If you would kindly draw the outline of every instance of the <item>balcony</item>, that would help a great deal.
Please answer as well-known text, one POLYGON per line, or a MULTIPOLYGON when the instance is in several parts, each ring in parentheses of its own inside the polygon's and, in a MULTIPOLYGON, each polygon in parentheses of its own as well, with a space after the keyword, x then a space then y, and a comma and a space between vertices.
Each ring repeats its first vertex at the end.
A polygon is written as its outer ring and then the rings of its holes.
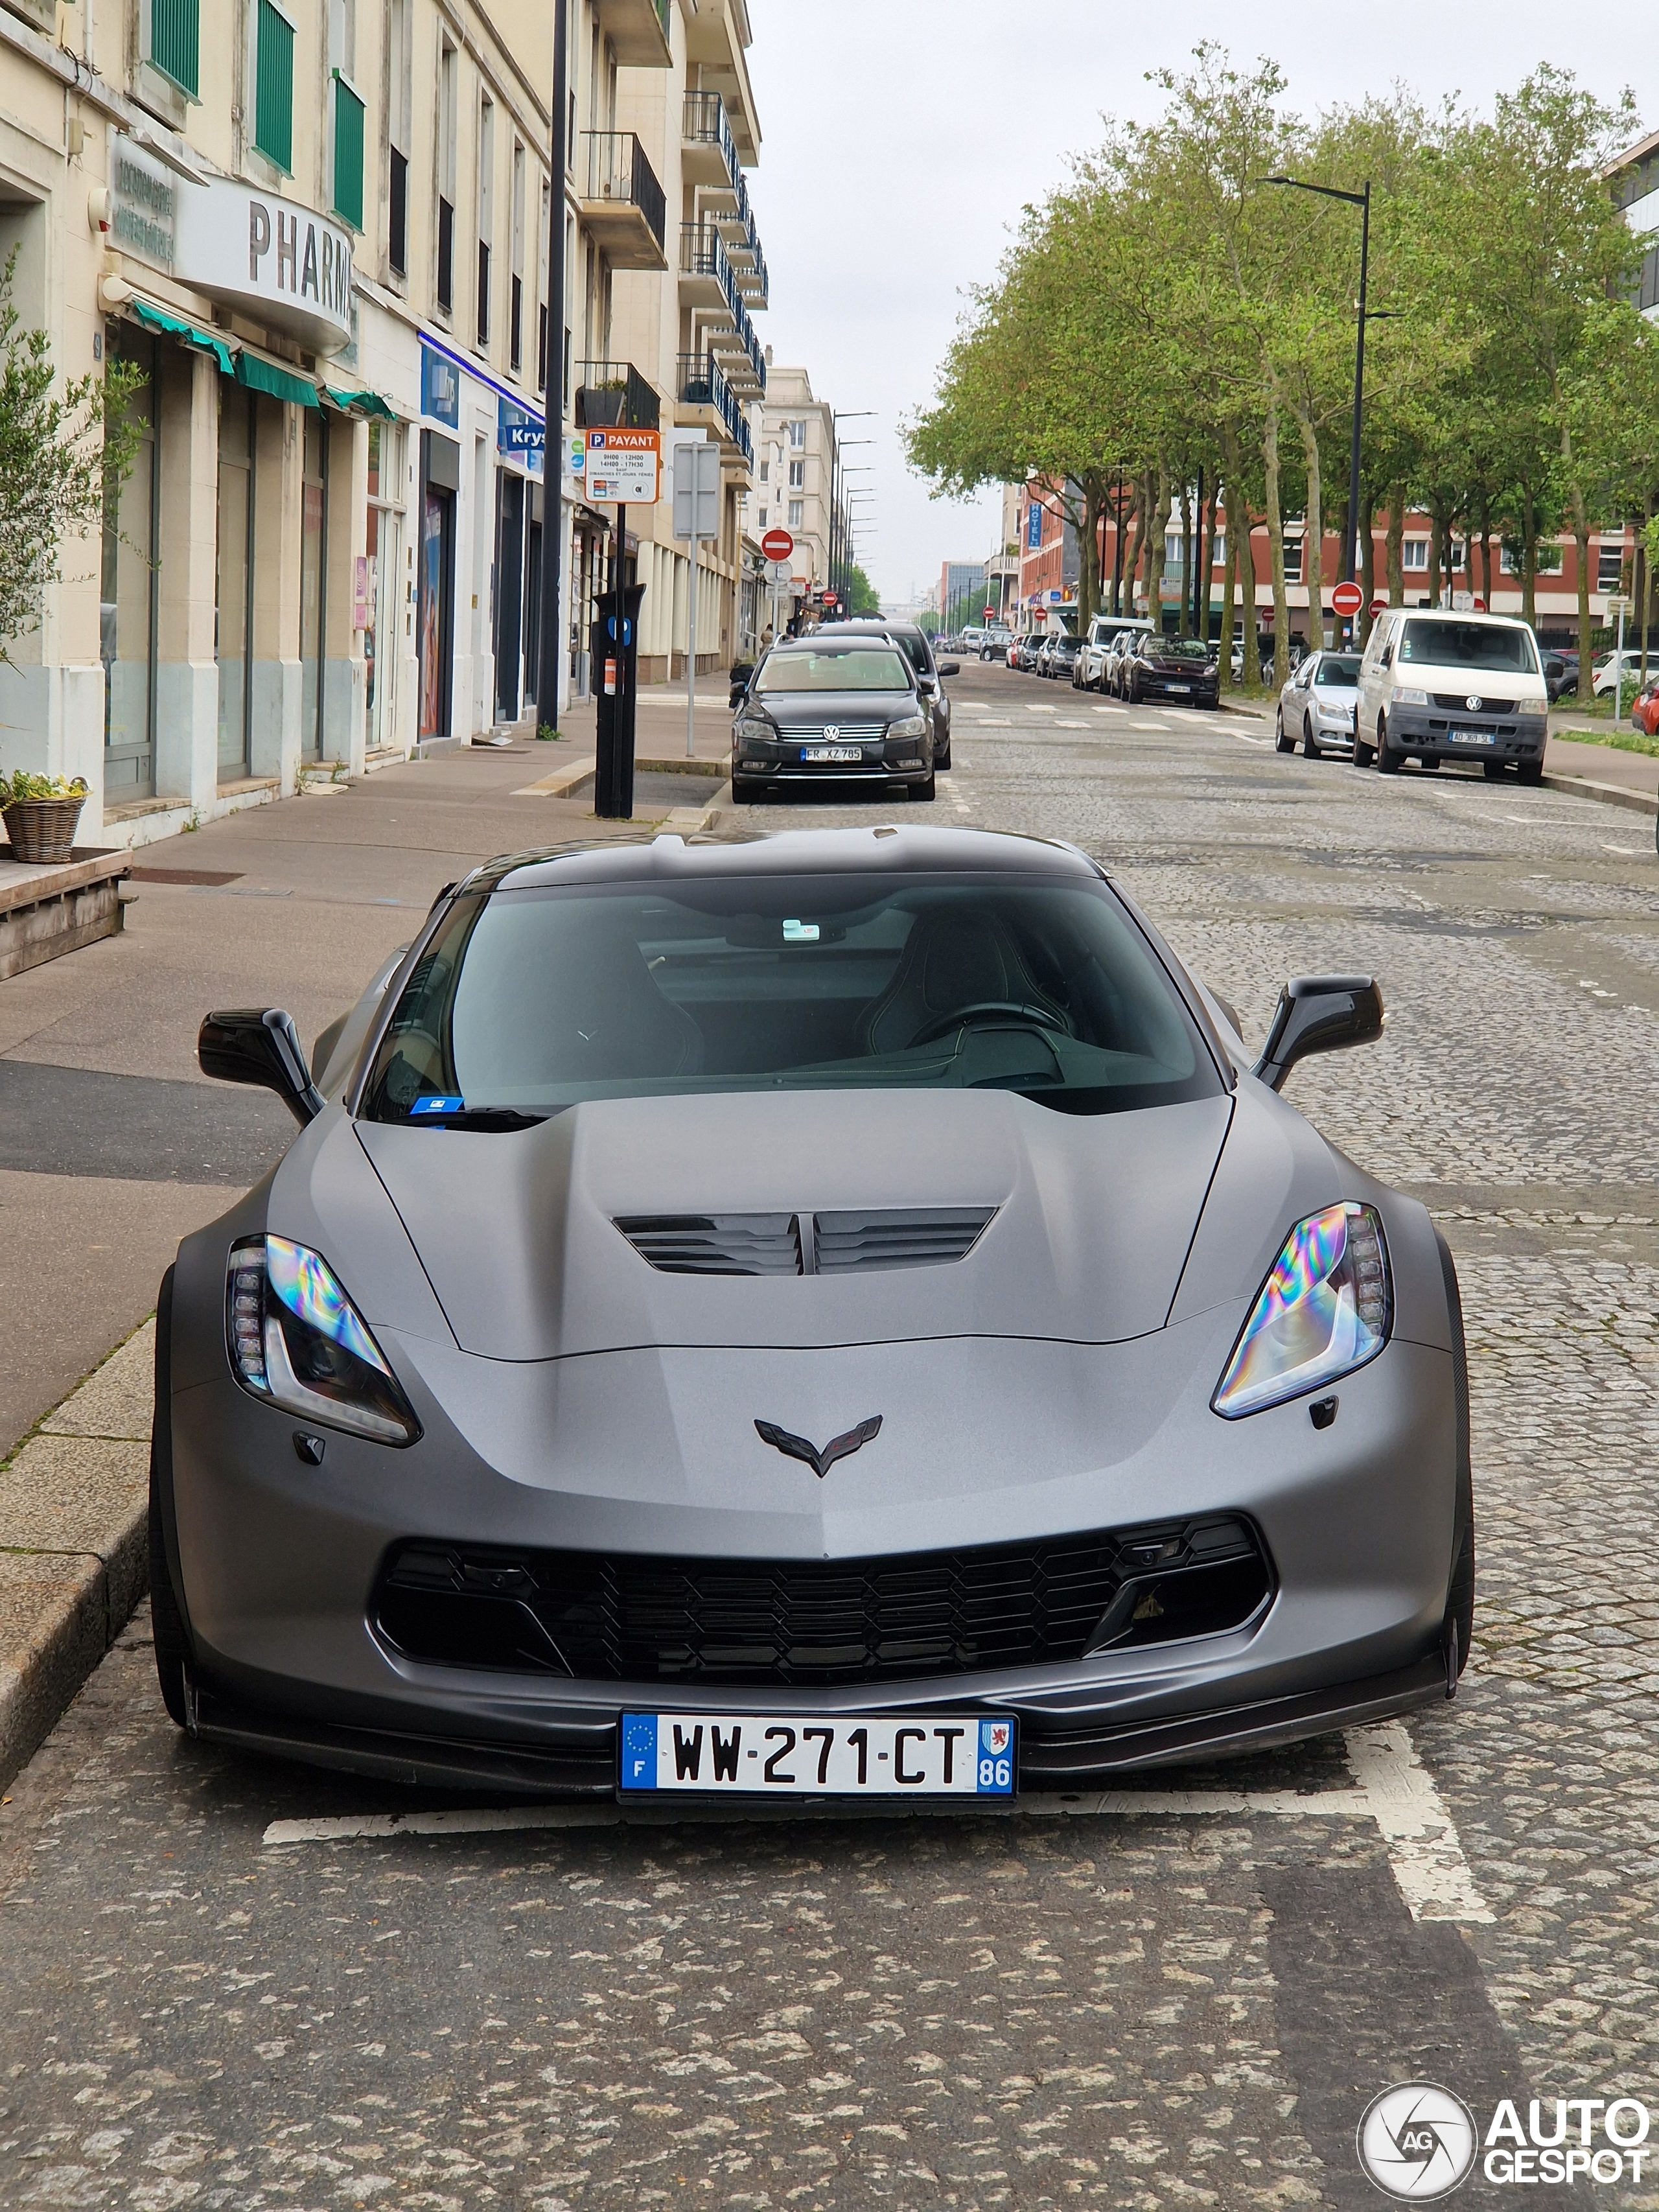
POLYGON ((666 210, 665 195, 636 135, 631 132, 586 132, 586 191, 580 204, 582 221, 592 240, 605 252, 614 269, 664 270, 668 266, 665 248, 666 210))
POLYGON ((596 0, 595 13, 601 33, 610 40, 617 63, 626 66, 668 69, 672 62, 670 31, 672 0, 596 0))
POLYGON ((743 191, 741 167, 722 99, 717 92, 688 92, 684 98, 682 136, 682 169, 686 181, 702 185, 725 185, 734 193, 743 191))
POLYGON ((747 463, 752 462, 752 444, 748 424, 743 416, 735 393, 719 364, 711 354, 684 354, 677 358, 677 419, 682 427, 704 426, 715 428, 747 463))
POLYGON ((578 427, 622 427, 652 429, 659 426, 660 396, 631 362, 584 361, 576 363, 578 383, 575 397, 575 422, 578 427))
POLYGON ((720 353, 728 379, 744 398, 763 397, 767 386, 764 352, 746 311, 738 301, 732 315, 732 328, 712 327, 706 335, 710 348, 720 353))
POLYGON ((680 261, 681 295, 687 304, 707 312, 724 311, 734 319, 744 313, 737 276, 720 234, 711 222, 681 225, 680 261))

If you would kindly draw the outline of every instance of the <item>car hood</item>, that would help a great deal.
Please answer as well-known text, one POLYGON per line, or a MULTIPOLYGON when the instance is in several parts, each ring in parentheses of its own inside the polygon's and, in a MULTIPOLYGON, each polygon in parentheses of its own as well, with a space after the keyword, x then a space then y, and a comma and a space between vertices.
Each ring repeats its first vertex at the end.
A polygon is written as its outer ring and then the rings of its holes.
POLYGON ((888 720, 921 711, 911 694, 905 692, 874 692, 862 691, 769 695, 754 702, 756 708, 785 731, 805 726, 818 729, 826 723, 888 720))
POLYGON ((526 1361, 643 1346, 811 1348, 973 1335, 1109 1343, 1161 1328, 1170 1312, 1234 1109, 1230 1096, 1118 1115, 1060 1114, 1008 1093, 913 1092, 683 1096, 582 1103, 522 1133, 498 1134, 357 1122, 352 1133, 399 1215, 450 1329, 463 1349, 496 1360, 526 1361), (750 1275, 671 1273, 650 1263, 616 1223, 987 1209, 993 1217, 963 1257, 923 1264, 855 1264, 833 1273, 750 1275))

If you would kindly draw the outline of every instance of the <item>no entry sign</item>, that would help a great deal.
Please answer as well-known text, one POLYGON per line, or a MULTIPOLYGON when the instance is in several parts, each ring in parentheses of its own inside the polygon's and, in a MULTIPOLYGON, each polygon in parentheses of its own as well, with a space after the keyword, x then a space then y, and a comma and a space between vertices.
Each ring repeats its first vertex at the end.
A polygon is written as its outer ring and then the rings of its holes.
POLYGON ((765 532, 761 540, 761 550, 769 562, 784 562, 789 561, 794 550, 794 541, 791 533, 781 528, 774 528, 765 532))
POLYGON ((1332 605, 1334 611, 1339 617, 1351 617, 1359 613, 1364 603, 1363 589, 1358 582, 1343 581, 1337 584, 1332 594, 1332 605))

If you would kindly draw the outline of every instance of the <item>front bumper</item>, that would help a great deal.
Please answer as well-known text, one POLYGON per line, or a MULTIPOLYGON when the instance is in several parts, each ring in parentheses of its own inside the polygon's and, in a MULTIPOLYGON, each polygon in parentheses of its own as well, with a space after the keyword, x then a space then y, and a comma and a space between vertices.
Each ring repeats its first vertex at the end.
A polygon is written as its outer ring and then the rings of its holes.
POLYGON ((856 762, 803 761, 801 742, 785 739, 774 744, 745 743, 731 752, 733 779, 780 787, 842 782, 908 786, 924 784, 933 771, 933 737, 861 742, 856 762))
POLYGON ((1133 680, 1143 700, 1154 696, 1162 696, 1177 703, 1207 706, 1216 704, 1218 698, 1218 684, 1139 672, 1133 680))
POLYGON ((290 1419, 246 1397, 227 1376, 173 1396, 173 1508, 198 1729, 204 1736, 410 1782, 608 1795, 621 1711, 912 1712, 1012 1710, 1020 1716, 1024 1786, 1066 1786, 1092 1776, 1293 1740, 1443 1693, 1442 1635, 1455 1536, 1455 1389, 1450 1353, 1401 1340, 1340 1386, 1340 1420, 1320 1433, 1299 1400, 1234 1425, 1218 1422, 1206 1401, 1241 1316, 1228 1308, 1129 1345, 1096 1346, 945 1340, 929 1345, 921 1371, 914 1346, 878 1346, 802 1352, 629 1352, 514 1367, 395 1338, 386 1348, 410 1386, 427 1433, 404 1452, 331 1435, 322 1471, 296 1457, 290 1419), (369 1614, 388 1553, 409 1539, 806 1559, 877 1556, 955 1542, 1004 1542, 1176 1515, 1244 1514, 1260 1532, 1275 1574, 1272 1602, 1240 1628, 1048 1664, 820 1686, 576 1679, 410 1661, 378 1633, 369 1614), (823 1485, 787 1462, 759 1469, 752 1498, 706 1475, 692 1454, 642 1482, 637 1459, 655 1455, 652 1435, 631 1436, 634 1408, 657 1408, 661 1437, 708 1435, 711 1404, 790 1404, 790 1389, 889 1407, 892 1436, 938 1438, 938 1474, 890 1501, 882 1469, 855 1456, 823 1485), (502 1473, 508 1434, 538 1436, 555 1465, 601 1442, 605 1471, 569 1488, 502 1473), (459 1366, 489 1369, 489 1414, 469 1411, 465 1437, 445 1413, 459 1366))
POLYGON ((1387 708, 1387 733, 1391 750, 1413 757, 1512 762, 1541 760, 1548 727, 1547 715, 1480 715, 1437 707, 1395 706, 1387 708))

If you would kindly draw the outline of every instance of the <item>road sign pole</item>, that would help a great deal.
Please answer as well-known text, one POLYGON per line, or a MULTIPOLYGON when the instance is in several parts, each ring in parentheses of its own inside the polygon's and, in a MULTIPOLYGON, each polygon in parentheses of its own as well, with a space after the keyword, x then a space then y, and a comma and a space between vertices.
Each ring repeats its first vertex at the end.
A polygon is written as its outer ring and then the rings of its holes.
POLYGON ((688 592, 687 712, 685 755, 688 760, 695 757, 695 690, 696 671, 696 623, 699 540, 694 533, 690 540, 690 556, 688 592))

